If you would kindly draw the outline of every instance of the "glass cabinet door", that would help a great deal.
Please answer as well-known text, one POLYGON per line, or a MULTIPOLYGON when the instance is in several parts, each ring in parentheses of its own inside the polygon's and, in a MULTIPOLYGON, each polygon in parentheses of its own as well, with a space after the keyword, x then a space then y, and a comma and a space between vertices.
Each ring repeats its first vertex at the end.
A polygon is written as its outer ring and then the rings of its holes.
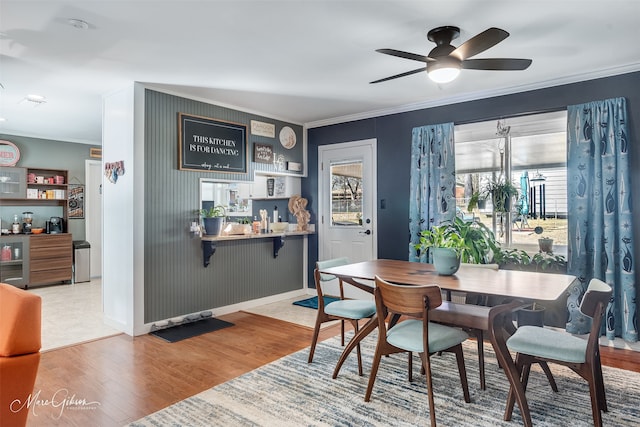
POLYGON ((26 169, 17 167, 8 167, 0 167, 0 198, 9 199, 22 199, 26 198, 26 169))
POLYGON ((0 240, 0 282, 1 282, 24 288, 28 283, 28 274, 29 270, 28 265, 29 251, 28 236, 3 236, 0 240))

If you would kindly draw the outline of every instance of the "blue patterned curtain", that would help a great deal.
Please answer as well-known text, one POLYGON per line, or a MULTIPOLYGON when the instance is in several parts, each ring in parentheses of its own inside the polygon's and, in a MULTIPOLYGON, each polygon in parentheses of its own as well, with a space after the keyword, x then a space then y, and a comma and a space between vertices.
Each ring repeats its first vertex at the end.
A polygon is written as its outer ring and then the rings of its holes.
POLYGON ((444 221, 452 221, 455 215, 455 162, 454 139, 454 123, 441 124, 425 126, 414 128, 412 132, 412 140, 409 225, 410 237, 409 255, 408 260, 413 261, 426 262, 426 254, 417 255, 414 245, 419 242, 420 231, 433 225, 437 225, 444 221))
POLYGON ((636 292, 633 238, 630 161, 625 98, 617 98, 568 107, 568 215, 569 257, 568 271, 580 280, 571 288, 567 304, 569 312, 568 332, 579 334, 588 333, 590 321, 578 311, 578 307, 588 283, 593 277, 606 281, 613 289, 613 295, 605 315, 606 336, 611 339, 618 335, 627 341, 634 342, 638 341, 636 313, 636 292))

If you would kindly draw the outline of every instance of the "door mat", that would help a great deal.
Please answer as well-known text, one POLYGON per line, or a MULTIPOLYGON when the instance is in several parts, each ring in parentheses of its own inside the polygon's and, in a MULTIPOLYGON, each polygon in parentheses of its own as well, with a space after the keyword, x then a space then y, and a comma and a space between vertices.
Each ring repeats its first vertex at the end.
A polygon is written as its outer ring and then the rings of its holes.
MULTIPOLYGON (((309 308, 316 309, 317 311, 318 305, 318 298, 319 297, 315 296, 310 298, 298 301, 293 302, 293 305, 296 305, 309 308)), ((339 298, 333 297, 324 296, 323 298, 325 306, 332 302, 341 300, 339 298)))
POLYGON ((169 342, 176 342, 210 332, 229 327, 235 324, 211 317, 209 318, 175 326, 151 332, 149 333, 169 342))

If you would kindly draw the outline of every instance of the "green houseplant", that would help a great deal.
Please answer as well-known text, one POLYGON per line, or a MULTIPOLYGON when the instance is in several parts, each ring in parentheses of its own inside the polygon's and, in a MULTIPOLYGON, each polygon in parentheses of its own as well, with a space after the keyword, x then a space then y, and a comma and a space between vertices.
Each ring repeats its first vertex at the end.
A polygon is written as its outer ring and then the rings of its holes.
POLYGON ((225 208, 221 204, 216 206, 212 206, 207 209, 200 209, 198 212, 202 215, 205 228, 205 231, 207 235, 215 236, 219 235, 222 228, 223 221, 226 214, 225 208))
POLYGON ((491 196, 493 204, 493 208, 495 212, 509 212, 511 208, 511 200, 518 197, 518 190, 511 181, 503 178, 504 177, 500 177, 488 183, 485 188, 485 194, 491 196))
POLYGON ((484 192, 475 191, 469 200, 467 207, 467 210, 470 214, 476 207, 479 209, 485 209, 487 194, 484 192))
POLYGON ((448 265, 441 270, 446 271, 448 267, 451 275, 456 272, 460 262, 482 264, 491 261, 495 252, 499 251, 499 245, 492 231, 482 223, 474 221, 466 221, 456 216, 451 222, 443 223, 428 230, 423 230, 420 234, 420 240, 414 247, 422 253, 430 249, 437 270, 443 274, 438 267, 441 258, 446 257, 452 262, 454 257, 458 260, 454 270, 448 265))
POLYGON ((460 255, 464 245, 464 241, 455 228, 450 224, 445 223, 421 231, 419 242, 414 247, 422 253, 426 251, 432 256, 433 262, 437 272, 442 275, 452 275, 458 270, 460 263, 460 255))

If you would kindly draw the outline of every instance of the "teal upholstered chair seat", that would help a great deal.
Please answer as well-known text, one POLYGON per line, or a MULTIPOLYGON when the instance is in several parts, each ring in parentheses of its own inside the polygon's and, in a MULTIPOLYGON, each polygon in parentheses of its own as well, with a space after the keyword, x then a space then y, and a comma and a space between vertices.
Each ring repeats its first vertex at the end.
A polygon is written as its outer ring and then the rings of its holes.
POLYGON ((378 324, 378 339, 365 398, 366 403, 370 401, 376 377, 382 357, 397 353, 408 353, 409 381, 412 381, 412 353, 418 353, 426 378, 430 423, 432 427, 436 426, 431 363, 430 356, 438 352, 449 352, 455 355, 465 402, 470 402, 464 357, 461 343, 467 339, 468 335, 460 329, 430 322, 430 313, 442 304, 441 289, 436 285, 408 286, 392 284, 376 276, 374 293, 376 304, 376 316, 378 324))
MULTIPOLYGON (((407 320, 397 324, 396 326, 388 330, 387 335, 387 342, 392 345, 410 352, 423 353, 423 322, 420 320, 407 320)), ((442 351, 465 341, 469 337, 466 333, 459 329, 429 322, 428 324, 429 332, 428 330, 429 341, 428 345, 430 353, 442 351)))
MULTIPOLYGON (((308 363, 312 363, 321 325, 323 323, 336 320, 340 320, 341 324, 341 343, 344 347, 345 341, 345 321, 350 322, 356 334, 359 330, 359 320, 371 318, 377 313, 374 300, 352 299, 345 299, 344 287, 346 282, 330 274, 320 273, 320 270, 349 264, 349 260, 345 257, 341 257, 317 262, 314 272, 314 276, 318 300, 318 305, 316 321, 309 354, 308 363), (338 286, 339 300, 325 305, 324 300, 324 296, 327 292, 323 288, 328 282, 337 281, 338 286)), ((357 349, 358 367, 359 375, 363 375, 360 344, 358 342, 357 349)))
POLYGON ((570 363, 584 363, 586 358, 587 340, 570 335, 566 333, 536 326, 523 326, 518 328, 514 335, 507 340, 507 347, 512 351, 549 359, 559 360, 570 363))
POLYGON ((374 301, 358 300, 339 300, 326 305, 324 310, 326 314, 351 319, 361 319, 370 317, 374 314, 376 310, 374 301))
MULTIPOLYGON (((588 382, 594 426, 602 427, 602 412, 608 411, 600 358, 599 343, 600 329, 603 317, 612 294, 612 288, 604 282, 595 278, 590 281, 579 307, 581 313, 591 318, 591 327, 588 337, 584 339, 559 331, 533 326, 521 326, 506 342, 508 350, 516 352, 515 362, 525 391, 527 386, 531 364, 535 363, 539 364, 544 368, 547 363, 554 363, 566 366, 578 374, 588 382)), ((508 395, 504 419, 508 421, 511 417, 515 403, 515 393, 512 387, 508 395)), ((558 390, 550 370, 547 375, 554 391, 558 390)), ((527 412, 523 417, 531 417, 527 412)))

